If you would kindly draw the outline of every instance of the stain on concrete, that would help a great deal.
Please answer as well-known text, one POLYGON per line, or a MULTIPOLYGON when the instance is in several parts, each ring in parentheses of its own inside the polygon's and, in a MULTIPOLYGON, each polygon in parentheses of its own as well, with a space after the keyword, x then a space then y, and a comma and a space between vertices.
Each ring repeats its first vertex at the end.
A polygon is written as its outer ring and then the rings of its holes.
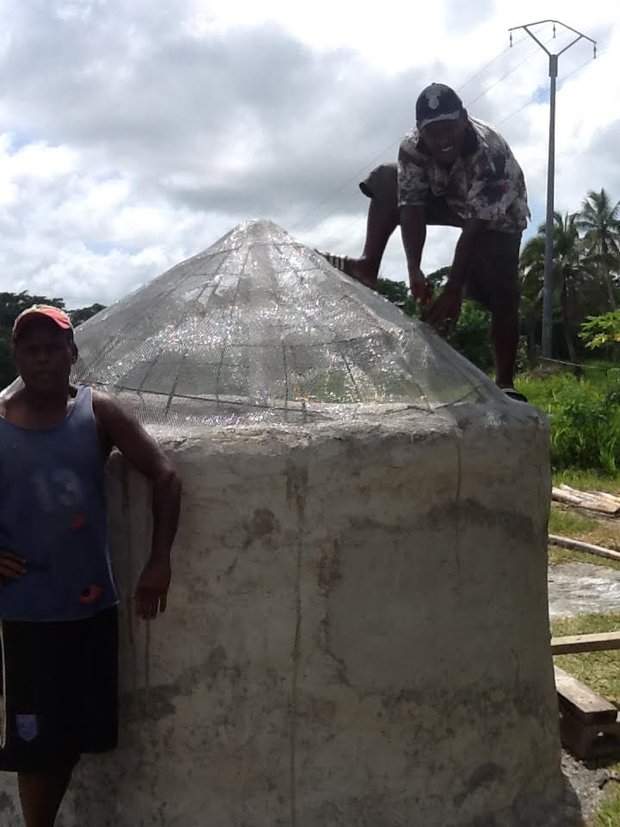
MULTIPOLYGON (((460 500, 458 504, 458 518, 461 531, 465 531, 469 525, 487 528, 500 529, 509 536, 515 536, 525 541, 534 541, 537 535, 531 517, 515 511, 488 508, 473 499, 468 498, 460 500)), ((431 509, 420 522, 420 526, 431 530, 443 527, 448 523, 455 522, 457 515, 457 504, 456 499, 453 504, 443 503, 431 509)))
POLYGON ((308 486, 308 469, 305 463, 299 463, 289 459, 286 464, 286 494, 289 507, 295 507, 300 521, 304 519, 307 490, 308 486))
POLYGON ((319 560, 317 581, 320 589, 327 596, 337 585, 342 580, 342 576, 339 541, 335 540, 331 548, 327 546, 322 552, 319 560))
POLYGON ((341 563, 340 543, 337 539, 331 545, 324 548, 319 559, 317 577, 317 583, 324 599, 324 610, 318 626, 317 644, 320 648, 329 658, 336 667, 336 678, 339 683, 350 686, 346 662, 333 651, 332 641, 330 611, 330 599, 334 591, 343 578, 341 563))
POLYGON ((287 502, 290 508, 296 511, 298 524, 295 553, 296 557, 295 602, 295 623, 293 633, 292 660, 293 664, 289 708, 289 724, 290 728, 289 755, 290 827, 297 827, 298 820, 297 797, 297 735, 299 688, 299 668, 301 653, 302 610, 301 589, 304 537, 306 526, 305 514, 308 486, 308 468, 305 461, 296 462, 289 458, 285 465, 287 502))
POLYGON ((489 762, 478 766, 465 782, 463 786, 463 791, 458 794, 454 797, 454 802, 455 806, 460 808, 466 799, 477 792, 481 788, 503 780, 506 774, 504 769, 494 762, 489 762))
POLYGON ((545 704, 544 688, 524 682, 517 682, 508 687, 497 686, 487 687, 472 686, 450 691, 431 686, 402 690, 394 693, 384 692, 378 694, 378 699, 386 713, 386 718, 400 721, 410 713, 420 716, 420 711, 426 707, 445 710, 443 724, 447 730, 465 720, 473 719, 501 721, 507 719, 539 719, 541 728, 547 722, 548 714, 545 704))
MULTIPOLYGON (((242 674, 241 666, 228 664, 226 652, 223 647, 218 646, 211 651, 206 661, 196 666, 184 670, 173 684, 150 686, 148 692, 148 719, 153 720, 158 720, 174 714, 176 710, 174 700, 180 696, 190 696, 197 687, 211 689, 215 683, 224 673, 232 683, 239 685, 242 674)), ((144 705, 144 689, 140 689, 122 694, 122 704, 128 710, 142 709, 144 705)))
POLYGON ((16 810, 14 804, 10 796, 5 791, 0 794, 0 812, 4 813, 7 815, 15 814, 16 810))
POLYGON ((278 521, 272 511, 267 508, 259 508, 254 511, 252 518, 246 526, 246 532, 247 536, 244 544, 244 548, 248 548, 253 541, 258 540, 267 547, 271 547, 273 540, 273 535, 279 532, 280 526, 278 521))

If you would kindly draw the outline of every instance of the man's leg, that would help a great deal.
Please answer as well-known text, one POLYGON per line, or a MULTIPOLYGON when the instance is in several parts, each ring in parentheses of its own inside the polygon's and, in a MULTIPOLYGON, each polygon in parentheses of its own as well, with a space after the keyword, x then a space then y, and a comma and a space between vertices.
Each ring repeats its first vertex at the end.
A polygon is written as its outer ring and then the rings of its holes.
POLYGON ((360 189, 370 200, 367 218, 366 234, 363 251, 360 257, 337 257, 341 263, 335 265, 348 275, 370 287, 375 289, 382 259, 387 243, 399 222, 399 213, 397 203, 397 164, 384 164, 374 169, 360 185, 360 189))
POLYGON ((482 233, 477 245, 476 252, 466 284, 466 295, 475 300, 491 312, 491 327, 490 334, 495 356, 496 368, 496 384, 502 388, 513 388, 519 337, 519 314, 520 292, 518 268, 521 235, 494 231, 487 231, 482 233))
POLYGON ((18 773, 18 779, 19 793, 26 827, 53 827, 59 808, 69 784, 72 773, 72 767, 48 773, 18 773))
POLYGON ((351 275, 358 280, 372 288, 376 287, 378 275, 382 259, 388 240, 398 225, 398 218, 394 211, 374 198, 371 198, 368 212, 365 242, 361 257, 357 259, 351 259, 351 275))
POLYGON ((491 336, 495 354, 496 366, 496 384, 502 388, 512 388, 513 386, 519 337, 519 318, 518 309, 511 310, 493 311, 491 318, 491 336))

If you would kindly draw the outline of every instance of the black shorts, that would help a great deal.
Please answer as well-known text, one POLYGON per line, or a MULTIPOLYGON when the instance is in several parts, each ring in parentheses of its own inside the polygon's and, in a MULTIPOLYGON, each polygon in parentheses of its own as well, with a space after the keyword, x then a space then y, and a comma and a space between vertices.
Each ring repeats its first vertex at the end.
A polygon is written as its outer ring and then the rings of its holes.
POLYGON ((20 772, 49 772, 73 766, 82 753, 107 751, 116 747, 118 731, 118 608, 113 607, 84 620, 59 622, 2 621, 3 670, 6 737, 5 747, 0 750, 0 770, 20 772))
MULTIPOLYGON (((518 269, 521 233, 487 230, 479 235, 473 260, 466 279, 465 294, 492 312, 513 313, 518 310, 520 299, 520 285, 518 269)), ((365 180, 360 183, 360 188, 365 195, 374 199, 385 208, 389 209, 394 221, 399 224, 397 164, 383 164, 373 170, 365 180)), ((461 227, 463 223, 459 216, 451 209, 443 198, 429 195, 425 204, 427 225, 435 225, 461 227)))

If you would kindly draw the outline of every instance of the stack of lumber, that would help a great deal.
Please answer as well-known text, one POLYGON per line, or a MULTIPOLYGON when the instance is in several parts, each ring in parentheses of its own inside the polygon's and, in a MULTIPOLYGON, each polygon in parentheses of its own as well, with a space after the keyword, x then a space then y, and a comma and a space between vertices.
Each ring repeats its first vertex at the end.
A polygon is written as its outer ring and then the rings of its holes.
POLYGON ((564 484, 552 488, 552 498, 556 501, 571 506, 606 515, 612 517, 620 517, 620 497, 609 494, 605 492, 595 491, 583 492, 564 484))

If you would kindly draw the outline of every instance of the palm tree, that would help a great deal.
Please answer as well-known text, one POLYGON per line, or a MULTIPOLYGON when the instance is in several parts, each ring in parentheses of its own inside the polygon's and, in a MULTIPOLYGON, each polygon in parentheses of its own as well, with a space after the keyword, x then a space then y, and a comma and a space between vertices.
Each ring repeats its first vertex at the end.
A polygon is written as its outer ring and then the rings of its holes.
MULTIPOLYGON (((596 275, 593 263, 584 256, 584 247, 578 231, 578 214, 562 214, 554 212, 554 252, 553 283, 555 303, 559 310, 562 331, 570 361, 577 362, 576 343, 579 326, 584 317, 584 296, 596 288, 596 275)), ((542 300, 545 238, 545 224, 538 228, 538 234, 527 242, 520 256, 524 316, 529 348, 532 344, 534 330, 540 316, 542 300)))
POLYGON ((521 315, 525 336, 528 361, 532 367, 537 360, 536 330, 541 318, 544 268, 545 238, 539 227, 538 234, 527 242, 521 252, 519 264, 521 283, 521 315))
POLYGON ((616 309, 616 304, 614 292, 614 275, 620 268, 620 201, 613 204, 606 190, 602 188, 599 192, 589 191, 582 204, 581 210, 577 217, 577 227, 585 233, 584 240, 587 254, 598 265, 600 276, 606 287, 609 307, 612 311, 616 309))

